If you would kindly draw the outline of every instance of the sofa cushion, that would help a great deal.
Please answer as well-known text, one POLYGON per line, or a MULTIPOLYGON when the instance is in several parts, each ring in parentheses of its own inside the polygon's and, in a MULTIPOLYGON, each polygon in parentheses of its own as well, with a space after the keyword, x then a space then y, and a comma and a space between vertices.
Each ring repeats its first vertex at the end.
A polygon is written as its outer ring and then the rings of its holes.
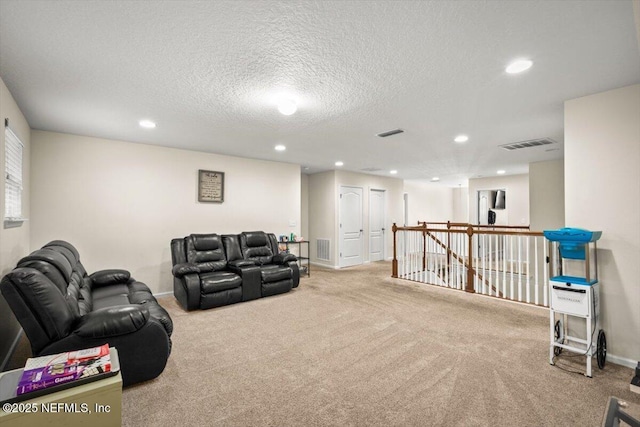
POLYGON ((95 289, 92 294, 93 304, 93 311, 112 306, 119 305, 125 305, 130 304, 129 297, 129 290, 127 284, 119 284, 95 289))
POLYGON ((261 275, 263 283, 268 283, 275 282, 292 278, 292 270, 288 266, 270 265, 266 265, 261 268, 261 275))
POLYGON ((188 262, 197 266, 201 272, 214 271, 225 269, 227 262, 220 237, 216 234, 207 234, 205 235, 195 234, 186 237, 186 253, 188 262))
POLYGON ((263 231, 254 231, 252 232, 242 232, 240 239, 241 247, 244 259, 252 260, 259 264, 268 264, 272 262, 272 258, 274 254, 267 236, 263 231))
POLYGON ((216 234, 191 234, 190 236, 192 239, 194 247, 197 251, 208 251, 217 249, 221 246, 220 243, 220 237, 216 234))
POLYGON ((284 280, 262 284, 261 289, 262 296, 265 297, 279 294, 283 293, 288 292, 292 289, 292 279, 287 279, 289 280, 284 280))
POLYGON ((235 288, 226 290, 218 292, 206 294, 201 294, 200 307, 202 309, 208 309, 221 306, 237 303, 242 301, 242 287, 237 287, 235 288))
POLYGON ((72 271, 72 267, 67 258, 58 252, 46 249, 41 249, 33 252, 29 255, 19 260, 18 267, 27 267, 36 269, 42 273, 57 286, 63 294, 66 294, 68 283, 70 279, 72 271))
POLYGON ((225 271, 204 273, 200 274, 201 286, 201 290, 202 294, 207 294, 221 291, 235 288, 241 286, 242 280, 239 276, 231 272, 225 271))
POLYGON ((267 246, 267 237, 265 233, 260 231, 255 232, 245 232, 247 246, 252 247, 267 246))

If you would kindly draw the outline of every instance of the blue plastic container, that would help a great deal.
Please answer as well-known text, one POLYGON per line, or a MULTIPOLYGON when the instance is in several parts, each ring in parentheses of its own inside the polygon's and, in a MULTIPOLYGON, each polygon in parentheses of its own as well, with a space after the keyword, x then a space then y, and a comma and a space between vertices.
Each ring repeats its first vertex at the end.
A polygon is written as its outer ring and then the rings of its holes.
POLYGON ((599 240, 603 232, 599 231, 590 231, 585 229, 565 227, 557 230, 547 230, 543 231, 544 236, 549 240, 559 242, 559 248, 561 257, 569 259, 582 260, 586 259, 587 244, 599 240))

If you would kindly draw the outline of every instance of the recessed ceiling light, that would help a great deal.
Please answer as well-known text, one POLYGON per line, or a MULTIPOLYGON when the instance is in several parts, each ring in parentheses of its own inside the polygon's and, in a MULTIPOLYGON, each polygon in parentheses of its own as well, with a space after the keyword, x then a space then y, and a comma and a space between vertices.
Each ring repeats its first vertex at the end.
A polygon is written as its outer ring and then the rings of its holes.
POLYGON ((504 170, 499 170, 498 169, 497 174, 501 175, 506 173, 506 171, 504 170))
POLYGON ((286 146, 282 145, 276 145, 275 148, 276 151, 284 151, 286 150, 286 146))
POLYGON ((277 106, 278 110, 281 114, 286 115, 288 116, 293 114, 297 111, 297 107, 296 102, 292 100, 287 98, 283 98, 278 101, 277 106))
POLYGON ((514 61, 508 65, 505 71, 510 74, 513 74, 520 73, 528 69, 532 66, 532 61, 525 59, 519 59, 514 61))
POLYGON ((399 172, 396 170, 390 170, 390 174, 396 174, 399 172))
POLYGON ((141 120, 140 119, 139 124, 141 127, 151 129, 156 127, 156 123, 150 120, 141 120))
POLYGON ((433 182, 441 181, 440 180, 440 178, 438 177, 434 177, 430 180, 433 182))
POLYGON ((469 138, 468 137, 467 135, 459 135, 455 137, 454 141, 458 143, 462 143, 467 142, 469 138))
POLYGON ((337 161, 336 163, 335 161, 335 166, 339 166, 337 167, 343 166, 344 163, 341 161, 337 161))

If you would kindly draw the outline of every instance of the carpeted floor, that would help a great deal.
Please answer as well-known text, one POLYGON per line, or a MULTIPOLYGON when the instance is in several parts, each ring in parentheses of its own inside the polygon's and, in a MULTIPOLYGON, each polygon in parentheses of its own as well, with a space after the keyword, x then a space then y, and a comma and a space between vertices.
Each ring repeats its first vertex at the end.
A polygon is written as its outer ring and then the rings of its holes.
MULTIPOLYGON (((311 278, 303 278, 300 287, 290 293, 206 311, 184 312, 171 296, 159 299, 174 319, 173 350, 164 373, 155 380, 127 388, 123 393, 123 426, 406 426, 599 426, 610 394, 640 404, 640 396, 628 391, 633 370, 608 363, 602 372, 596 366, 593 379, 558 369, 548 364, 548 310, 541 309, 390 278, 391 264, 382 262, 337 271, 313 268, 311 278)), ((569 369, 584 371, 584 357, 560 360, 569 369)))

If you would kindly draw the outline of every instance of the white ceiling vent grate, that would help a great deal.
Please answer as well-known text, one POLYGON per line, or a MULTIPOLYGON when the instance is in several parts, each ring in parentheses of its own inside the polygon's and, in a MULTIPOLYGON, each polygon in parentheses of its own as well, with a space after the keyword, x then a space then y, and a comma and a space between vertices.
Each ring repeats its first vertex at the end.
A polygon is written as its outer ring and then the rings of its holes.
POLYGON ((395 129, 393 130, 392 130, 384 132, 377 134, 378 137, 387 137, 398 134, 405 132, 401 129, 395 129))
POLYGON ((557 142, 550 138, 542 138, 540 139, 536 139, 507 144, 501 145, 499 147, 509 151, 533 147, 553 144, 557 144, 557 142))

